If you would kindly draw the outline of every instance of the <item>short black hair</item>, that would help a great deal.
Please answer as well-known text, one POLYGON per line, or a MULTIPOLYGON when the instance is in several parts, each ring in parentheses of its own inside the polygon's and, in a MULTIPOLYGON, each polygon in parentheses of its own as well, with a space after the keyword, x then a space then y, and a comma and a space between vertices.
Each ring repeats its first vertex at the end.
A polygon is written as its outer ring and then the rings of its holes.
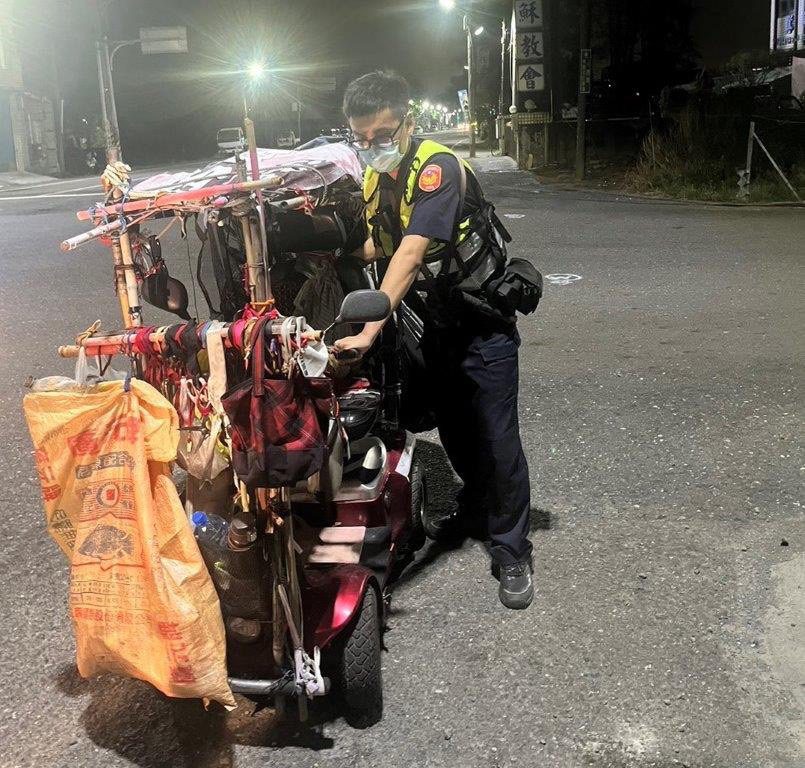
POLYGON ((408 111, 410 92, 408 82, 401 76, 393 71, 385 70, 378 70, 361 76, 354 80, 348 85, 344 95, 343 104, 343 112, 347 118, 360 117, 375 114, 389 107, 401 121, 408 111))

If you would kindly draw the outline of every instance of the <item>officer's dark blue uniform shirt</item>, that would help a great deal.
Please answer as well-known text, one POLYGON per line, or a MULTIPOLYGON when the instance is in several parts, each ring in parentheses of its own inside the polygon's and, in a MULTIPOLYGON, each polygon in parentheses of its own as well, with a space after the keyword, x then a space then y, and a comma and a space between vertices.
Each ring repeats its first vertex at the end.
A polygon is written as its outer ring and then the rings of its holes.
MULTIPOLYGON (((421 173, 414 190, 410 220, 402 235, 417 235, 438 241, 450 242, 456 222, 456 216, 460 198, 461 181, 458 160, 455 156, 447 154, 437 154, 430 158, 421 173), (439 171, 431 170, 434 165, 439 171)), ((466 173, 465 199, 461 219, 465 218, 478 210, 481 197, 477 182, 472 174, 466 173)), ((381 188, 393 189, 407 177, 409 162, 421 140, 414 139, 405 159, 399 168, 399 175, 396 179, 387 174, 382 174, 380 180, 381 188)))

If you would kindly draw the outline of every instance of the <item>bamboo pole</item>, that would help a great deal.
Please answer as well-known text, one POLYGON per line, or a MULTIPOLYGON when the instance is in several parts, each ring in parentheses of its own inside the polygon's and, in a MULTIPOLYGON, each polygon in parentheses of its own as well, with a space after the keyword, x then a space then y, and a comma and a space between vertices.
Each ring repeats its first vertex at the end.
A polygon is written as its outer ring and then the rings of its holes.
POLYGON ((111 247, 114 265, 115 289, 118 299, 122 318, 125 328, 132 328, 132 306, 130 303, 127 288, 125 275, 126 267, 123 260, 122 251, 119 238, 113 237, 111 247))
POLYGON ((251 231, 251 238, 254 252, 253 273, 255 277, 255 289, 256 301, 259 303, 269 301, 272 297, 270 291, 266 261, 263 257, 262 253, 264 246, 261 230, 260 222, 250 216, 248 220, 251 231))
MULTIPOLYGON (((262 190, 258 188, 255 193, 257 202, 257 220, 258 226, 252 228, 252 245, 256 255, 259 248, 259 260, 255 260, 255 266, 259 263, 260 267, 255 272, 255 292, 258 302, 273 301, 268 268, 267 240, 264 201, 262 190)), ((244 121, 244 125, 251 169, 252 182, 257 182, 260 178, 255 129, 253 120, 247 116, 244 121)))
POLYGON ((128 202, 99 207, 91 211, 85 210, 78 211, 76 215, 79 221, 88 221, 105 215, 110 216, 140 212, 156 208, 167 208, 180 206, 185 203, 200 203, 205 200, 240 193, 248 193, 274 186, 278 187, 282 185, 284 179, 277 174, 266 178, 248 181, 223 184, 181 192, 165 193, 151 193, 140 198, 137 193, 132 193, 128 202))
MULTIPOLYGON (((106 356, 125 353, 132 334, 118 333, 106 336, 97 335, 88 337, 82 340, 80 344, 58 346, 58 355, 67 358, 77 357, 81 347, 91 354, 106 356)), ((149 333, 149 342, 154 345, 159 345, 163 343, 165 338, 165 330, 149 333)), ((321 331, 310 330, 302 333, 302 338, 312 341, 318 341, 321 337, 321 331)), ((281 329, 282 321, 278 320, 271 323, 270 334, 279 334, 281 329)), ((224 340, 225 346, 231 346, 228 341, 229 324, 219 331, 224 340)))
POLYGON ((247 215, 241 218, 241 224, 248 275, 248 287, 251 304, 258 301, 258 270, 261 265, 261 260, 257 256, 254 244, 252 238, 252 229, 247 215))
POLYGON ((142 306, 134 266, 130 237, 128 231, 124 230, 119 236, 113 236, 113 240, 118 239, 122 260, 122 268, 129 309, 129 322, 125 327, 140 327, 142 323, 142 306))

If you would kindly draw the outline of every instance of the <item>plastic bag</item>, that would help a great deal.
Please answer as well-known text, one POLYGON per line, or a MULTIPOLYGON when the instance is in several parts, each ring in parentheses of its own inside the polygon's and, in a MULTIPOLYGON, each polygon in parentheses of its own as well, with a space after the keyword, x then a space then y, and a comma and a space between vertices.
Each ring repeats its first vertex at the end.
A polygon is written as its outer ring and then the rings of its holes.
POLYGON ((228 449, 223 440, 223 431, 222 418, 214 413, 211 418, 206 420, 206 427, 199 424, 191 429, 182 431, 177 454, 177 463, 192 476, 202 481, 211 482, 230 465, 228 449))
POLYGON ((214 699, 231 708, 235 702, 227 681, 224 631, 219 602, 170 476, 169 463, 176 455, 179 422, 173 406, 149 384, 133 379, 128 392, 123 382, 106 382, 78 391, 31 392, 24 398, 24 410, 35 449, 49 531, 70 561, 70 610, 76 637, 78 670, 84 678, 106 671, 147 680, 169 697, 214 699))
POLYGON ((110 368, 111 360, 108 356, 104 365, 100 356, 88 356, 85 348, 81 345, 76 361, 74 378, 77 384, 83 386, 90 386, 102 380, 108 381, 115 380, 125 380, 129 374, 125 371, 110 368))

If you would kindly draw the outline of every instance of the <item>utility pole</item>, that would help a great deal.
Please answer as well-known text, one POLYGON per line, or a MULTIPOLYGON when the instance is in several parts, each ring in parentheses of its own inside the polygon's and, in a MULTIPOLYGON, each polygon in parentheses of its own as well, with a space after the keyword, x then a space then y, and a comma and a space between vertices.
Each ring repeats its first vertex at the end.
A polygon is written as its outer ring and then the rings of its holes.
POLYGON ((580 29, 579 72, 577 118, 577 130, 575 176, 578 181, 584 180, 586 171, 586 117, 587 95, 590 91, 591 73, 590 23, 591 7, 591 0, 581 0, 580 29))
POLYGON ((500 73, 500 80, 499 107, 498 114, 502 116, 505 113, 503 108, 504 102, 505 78, 505 70, 507 27, 505 18, 501 18, 501 50, 500 73))
POLYGON ((115 139, 112 125, 110 121, 110 113, 108 107, 108 82, 107 78, 108 50, 105 37, 103 41, 96 40, 96 53, 100 94, 100 102, 105 139, 107 164, 120 160, 120 152, 115 139))
POLYGON ((96 0, 97 18, 96 55, 97 62, 101 108, 106 146, 107 163, 112 163, 122 159, 120 136, 112 74, 115 55, 126 46, 139 45, 143 55, 169 53, 187 53, 187 27, 163 27, 141 28, 139 37, 133 40, 111 41, 111 52, 110 42, 106 34, 106 9, 113 0, 96 0))
POLYGON ((473 75, 473 32, 469 17, 465 13, 463 21, 467 39, 467 60, 468 82, 467 97, 469 125, 469 157, 473 159, 476 155, 476 150, 474 112, 473 75))
POLYGON ((301 89, 301 83, 297 82, 297 87, 297 140, 300 145, 302 141, 302 112, 301 89))

